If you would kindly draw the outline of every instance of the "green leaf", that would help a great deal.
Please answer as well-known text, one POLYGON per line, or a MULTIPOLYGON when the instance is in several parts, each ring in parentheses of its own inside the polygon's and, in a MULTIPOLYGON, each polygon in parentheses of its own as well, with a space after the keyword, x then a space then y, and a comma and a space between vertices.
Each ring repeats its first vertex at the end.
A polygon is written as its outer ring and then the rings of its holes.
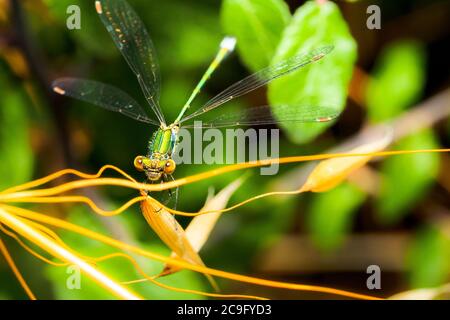
POLYGON ((316 194, 313 199, 310 208, 307 223, 312 238, 315 244, 320 248, 324 250, 331 250, 342 244, 345 236, 351 228, 353 216, 359 206, 365 201, 366 197, 365 193, 356 187, 349 183, 342 183, 337 187, 327 192, 316 194))
POLYGON ((379 59, 377 60, 373 75, 369 83, 366 96, 369 117, 372 121, 377 122, 392 118, 417 101, 421 97, 425 82, 425 51, 423 47, 420 43, 412 41, 404 41, 395 43, 384 49, 379 59))
POLYGON ((413 288, 428 287, 435 287, 445 283, 450 275, 450 238, 441 230, 433 226, 429 226, 417 234, 413 242, 408 259, 408 266, 410 270, 410 283, 413 288))
POLYGON ((4 94, 0 106, 0 178, 0 190, 26 182, 32 177, 34 163, 33 154, 30 144, 28 125, 28 116, 25 99, 21 93, 11 88, 3 91, 4 94))
MULTIPOLYGON (((385 160, 381 168, 382 178, 380 193, 377 199, 377 212, 381 221, 385 223, 394 223, 401 219, 417 202, 421 200, 426 193, 437 176, 439 167, 439 155, 431 153, 421 153, 391 157, 385 160)), ((437 148, 439 147, 434 134, 431 130, 427 129, 404 138, 395 145, 395 150, 428 149, 437 148)))
POLYGON ((221 12, 221 19, 224 31, 229 34, 237 37, 237 48, 240 56, 244 63, 250 70, 255 71, 269 66, 281 37, 282 32, 289 22, 291 17, 287 4, 280 0, 224 0, 221 12))
MULTIPOLYGON (((289 105, 299 110, 306 107, 315 106, 330 107, 340 112, 345 106, 348 88, 357 54, 357 46, 349 31, 347 24, 343 18, 337 5, 330 1, 320 5, 310 0, 297 10, 292 21, 284 32, 273 61, 275 63, 295 55, 307 52, 325 45, 334 45, 334 50, 320 61, 298 71, 274 81, 269 87, 269 100, 272 106, 283 105, 289 105)), ((305 143, 310 141, 330 126, 330 123, 310 123, 306 124, 289 122, 281 125, 293 142, 300 143, 305 143)), ((274 106, 273 111, 276 117, 277 110, 274 106)))

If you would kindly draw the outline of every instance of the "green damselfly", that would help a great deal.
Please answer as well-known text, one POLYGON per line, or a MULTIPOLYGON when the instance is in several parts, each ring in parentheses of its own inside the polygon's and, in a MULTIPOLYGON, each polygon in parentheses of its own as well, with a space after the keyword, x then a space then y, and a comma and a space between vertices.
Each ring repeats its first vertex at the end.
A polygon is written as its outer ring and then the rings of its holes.
MULTIPOLYGON (((264 85, 273 80, 319 60, 332 50, 333 46, 324 46, 302 55, 298 55, 261 70, 232 85, 214 97, 196 111, 188 114, 191 104, 213 72, 230 52, 235 48, 235 38, 225 37, 216 56, 184 105, 175 121, 171 124, 167 124, 159 104, 160 86, 160 76, 154 46, 144 25, 132 7, 124 0, 103 0, 95 2, 96 10, 110 35, 135 75, 146 99, 156 119, 149 117, 142 107, 125 92, 110 85, 94 81, 74 78, 62 78, 53 82, 53 89, 56 93, 76 98, 125 115, 139 121, 159 127, 150 139, 148 156, 139 156, 135 158, 134 164, 137 169, 144 172, 149 180, 153 182, 171 178, 176 166, 172 156, 177 145, 179 128, 192 128, 188 121, 219 107, 233 99, 239 97, 264 85)), ((211 121, 202 123, 201 127, 208 128, 247 125, 266 125, 284 121, 311 122, 327 122, 339 116, 335 109, 323 107, 305 107, 299 110, 289 106, 277 106, 277 115, 276 120, 271 115, 269 106, 249 108, 241 112, 222 115, 211 121)))

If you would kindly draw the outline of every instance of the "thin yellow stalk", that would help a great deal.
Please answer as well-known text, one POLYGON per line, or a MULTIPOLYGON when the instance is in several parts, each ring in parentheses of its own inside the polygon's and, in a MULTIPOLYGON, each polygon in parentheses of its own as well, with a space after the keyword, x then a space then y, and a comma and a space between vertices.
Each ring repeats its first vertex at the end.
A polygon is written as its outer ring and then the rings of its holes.
MULTIPOLYGON (((224 294, 212 293, 189 289, 178 288, 161 283, 156 280, 157 276, 152 277, 146 274, 134 259, 130 256, 124 253, 115 253, 95 258, 89 256, 89 260, 99 262, 108 260, 119 257, 120 258, 124 258, 131 262, 137 272, 141 274, 145 279, 142 279, 123 282, 120 284, 124 285, 145 282, 149 281, 160 287, 165 289, 179 292, 188 293, 219 298, 246 299, 267 300, 267 298, 258 296, 235 294, 224 294)), ((17 235, 7 230, 0 225, 0 231, 1 231, 13 238, 26 250, 37 258, 53 266, 60 267, 70 265, 67 263, 56 263, 40 255, 27 246, 17 235)), ((20 282, 31 299, 35 299, 30 289, 29 289, 7 251, 5 246, 2 243, 0 237, 0 252, 3 252, 11 268, 16 275, 20 282)))
POLYGON ((105 165, 101 168, 100 168, 96 174, 89 174, 73 169, 64 169, 39 179, 32 181, 0 191, 0 193, 11 193, 29 189, 42 185, 59 178, 63 176, 71 174, 79 177, 85 179, 90 179, 99 178, 105 171, 109 169, 117 172, 123 176, 127 179, 131 181, 136 182, 134 179, 122 170, 112 165, 105 165))
POLYGON ((2 253, 11 269, 18 280, 20 284, 28 296, 31 300, 36 300, 35 296, 27 284, 19 270, 15 264, 14 261, 8 251, 6 247, 1 238, 0 239, 0 252, 2 253))
POLYGON ((154 184, 138 183, 133 181, 116 178, 100 178, 75 181, 63 184, 59 186, 45 189, 16 192, 12 193, 6 192, 0 193, 0 201, 8 201, 14 199, 22 199, 30 197, 45 197, 63 193, 72 190, 96 186, 118 186, 140 190, 155 191, 161 191, 171 189, 188 184, 200 181, 228 173, 233 171, 270 165, 275 163, 282 164, 303 162, 307 161, 322 160, 333 158, 352 157, 363 157, 365 156, 376 157, 398 155, 424 153, 439 153, 450 152, 450 149, 422 149, 420 150, 411 150, 389 151, 361 153, 344 153, 289 157, 276 159, 268 159, 236 164, 223 167, 188 177, 161 184, 154 184))
POLYGON ((55 266, 66 266, 69 264, 65 263, 60 263, 54 262, 50 260, 36 252, 23 242, 17 235, 12 232, 9 231, 2 227, 1 223, 0 226, 0 231, 12 238, 22 247, 28 252, 32 255, 36 257, 38 259, 48 264, 55 266))
POLYGON ((160 207, 166 210, 172 214, 189 217, 195 217, 208 214, 217 213, 224 213, 232 211, 240 207, 260 199, 273 196, 278 196, 297 195, 306 191, 302 189, 297 190, 289 191, 278 191, 270 192, 262 194, 249 198, 231 206, 223 209, 213 210, 208 210, 197 212, 186 212, 173 209, 162 204, 153 198, 147 200, 155 202, 155 205, 160 207))
MULTIPOLYGON (((221 213, 216 211, 224 208, 226 205, 229 199, 242 184, 244 180, 241 178, 236 180, 220 191, 217 195, 209 197, 201 211, 205 211, 209 210, 214 212, 207 215, 198 216, 192 219, 185 231, 185 235, 194 250, 198 253, 207 241, 209 238, 221 215, 221 213)), ((179 271, 179 269, 170 265, 166 265, 163 270, 160 276, 165 276, 179 271)), ((172 252, 171 257, 177 257, 176 252, 172 252)))
MULTIPOLYGON (((319 162, 309 175, 301 189, 305 191, 316 192, 322 192, 327 191, 335 187, 347 179, 349 175, 367 164, 373 157, 371 156, 366 156, 362 157, 352 157, 348 158, 342 157, 329 159, 319 162)), ((372 139, 361 144, 349 151, 349 153, 374 152, 380 152, 386 148, 392 140, 392 132, 390 132, 377 139, 372 139)))
MULTIPOLYGON (((363 157, 343 157, 327 159, 319 162, 312 172, 310 173, 302 187, 292 191, 281 191, 265 193, 252 197, 230 207, 219 210, 203 210, 198 213, 188 213, 179 211, 166 207, 164 209, 173 214, 188 216, 196 216, 194 220, 202 217, 196 217, 202 214, 208 213, 213 214, 219 214, 233 210, 239 207, 259 199, 266 197, 278 195, 296 195, 305 192, 322 192, 334 187, 348 177, 351 173, 365 165, 373 157, 369 156, 363 157)), ((361 152, 379 152, 385 148, 391 140, 391 135, 387 134, 380 139, 363 144, 348 152, 350 153, 361 152)))
MULTIPOLYGON (((182 227, 171 214, 159 207, 154 205, 150 197, 149 200, 145 200, 141 202, 141 210, 144 217, 149 225, 166 245, 180 258, 197 265, 204 266, 203 262, 197 251, 193 248, 182 227)), ((220 291, 218 286, 213 278, 209 275, 205 274, 208 280, 216 291, 220 291)), ((142 195, 145 195, 145 192, 141 192, 142 195)))
POLYGON ((115 295, 120 298, 130 300, 140 300, 142 298, 130 291, 84 261, 69 251, 65 249, 43 233, 27 225, 23 220, 18 218, 4 210, 0 207, 0 222, 4 224, 21 235, 56 257, 71 264, 76 265, 85 273, 96 282, 115 295))
MULTIPOLYGON (((398 293, 388 298, 388 299, 393 300, 432 300, 437 299, 441 296, 450 294, 450 284, 446 284, 439 287, 433 288, 424 288, 416 289, 398 293)), ((446 298, 441 298, 444 299, 446 298)))
POLYGON ((31 197, 15 199, 7 199, 1 202, 7 203, 11 202, 18 203, 22 202, 29 203, 83 203, 87 205, 96 213, 103 216, 112 216, 117 215, 123 212, 133 205, 147 199, 147 196, 138 196, 133 198, 127 202, 117 209, 109 211, 101 209, 95 204, 93 200, 85 196, 55 196, 53 197, 31 197))
POLYGON ((212 293, 206 292, 190 289, 179 288, 168 285, 160 282, 156 280, 155 281, 156 277, 152 277, 147 275, 138 264, 135 259, 128 255, 123 253, 114 253, 97 259, 95 260, 100 261, 108 260, 112 258, 119 257, 126 259, 133 265, 136 271, 142 275, 145 279, 134 280, 125 282, 126 283, 122 282, 122 284, 128 284, 139 283, 144 281, 148 281, 162 288, 169 290, 186 293, 190 293, 200 295, 219 298, 249 299, 262 300, 269 300, 264 297, 250 295, 232 294, 228 294, 212 293))
POLYGON ((188 269, 194 271, 219 277, 252 284, 285 289, 301 291, 308 291, 319 292, 349 297, 357 299, 376 300, 381 299, 376 297, 327 287, 282 282, 257 278, 228 272, 192 264, 181 260, 166 257, 114 239, 74 224, 69 223, 63 220, 51 217, 20 208, 8 206, 3 206, 10 211, 27 218, 38 221, 74 232, 122 250, 132 252, 142 256, 176 266, 183 269, 188 269))

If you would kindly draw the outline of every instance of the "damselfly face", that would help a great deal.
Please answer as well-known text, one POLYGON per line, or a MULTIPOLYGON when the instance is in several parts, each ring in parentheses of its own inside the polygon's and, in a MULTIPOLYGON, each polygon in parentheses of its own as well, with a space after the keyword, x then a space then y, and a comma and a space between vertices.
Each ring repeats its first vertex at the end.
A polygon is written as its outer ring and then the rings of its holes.
POLYGON ((145 172, 147 178, 151 181, 159 181, 165 175, 172 175, 176 169, 176 165, 174 160, 170 159, 164 159, 157 155, 152 155, 152 158, 141 156, 136 157, 134 161, 134 165, 137 170, 145 172))

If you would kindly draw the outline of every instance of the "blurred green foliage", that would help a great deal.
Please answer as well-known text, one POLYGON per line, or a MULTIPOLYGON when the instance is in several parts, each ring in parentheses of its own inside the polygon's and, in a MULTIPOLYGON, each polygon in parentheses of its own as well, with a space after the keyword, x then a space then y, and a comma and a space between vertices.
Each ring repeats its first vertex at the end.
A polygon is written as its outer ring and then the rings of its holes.
POLYGON ((334 249, 343 243, 347 234, 351 231, 354 215, 361 204, 363 203, 367 196, 365 193, 350 183, 344 182, 332 190, 318 194, 313 198, 308 213, 308 228, 314 242, 318 247, 324 250, 330 250, 334 249))
POLYGON ((448 278, 450 270, 450 240, 447 234, 441 229, 431 225, 423 228, 417 235, 410 250, 408 260, 408 265, 410 272, 410 283, 413 288, 428 287, 436 287, 446 282, 448 278))
MULTIPOLYGON (((426 56, 423 44, 412 40, 405 40, 390 44, 382 52, 376 62, 372 77, 367 90, 367 103, 369 119, 375 122, 385 121, 395 117, 418 101, 421 97, 425 87, 426 71, 426 56)), ((432 186, 439 172, 440 158, 438 154, 415 154, 392 157, 384 160, 381 166, 381 185, 379 194, 376 200, 377 216, 382 223, 391 225, 399 222, 425 197, 432 186)), ((437 229, 429 228, 418 234, 412 247, 409 265, 411 272, 410 282, 413 287, 424 287, 442 284, 446 279, 449 273, 449 240, 437 229)), ((394 149, 399 150, 440 148, 439 143, 435 133, 430 129, 425 129, 402 139, 396 143, 394 149)))
MULTIPOLYGON (((83 47, 78 47, 76 48, 81 49, 87 53, 96 55, 97 56, 107 57, 107 56, 115 53, 116 49, 109 37, 102 36, 98 36, 98 33, 94 32, 98 27, 98 16, 93 8, 92 2, 82 1, 76 5, 80 6, 82 26, 82 30, 73 30, 67 34, 72 38, 71 39, 83 47)), ((68 17, 67 8, 75 3, 70 0, 44 0, 52 17, 62 26, 66 26, 66 21, 68 17)))
MULTIPOLYGON (((423 45, 415 41, 409 40, 391 44, 385 48, 377 60, 372 78, 368 85, 367 96, 367 102, 369 118, 373 121, 381 121, 393 118, 417 101, 421 96, 425 86, 426 60, 423 45)), ((421 200, 437 176, 439 167, 439 154, 416 154, 389 158, 384 161, 381 169, 382 179, 382 185, 377 202, 378 214, 381 220, 386 223, 395 223, 408 212, 417 202, 421 200)), ((399 141, 394 147, 398 150, 439 148, 438 142, 432 130, 423 130, 399 141)))
POLYGON ((368 110, 368 115, 371 121, 378 122, 390 119, 397 115, 405 109, 411 106, 421 97, 425 84, 426 68, 426 57, 425 50, 422 44, 416 41, 408 40, 410 41, 400 41, 392 44, 385 48, 377 59, 371 80, 368 85, 366 102, 368 110))
MULTIPOLYGON (((435 180, 437 176, 439 168, 439 156, 435 154, 417 154, 413 155, 405 155, 389 158, 384 161, 381 168, 382 178, 382 183, 379 195, 377 199, 378 216, 383 222, 392 224, 397 222, 415 206, 426 194, 435 180)), ((409 136, 403 139, 395 145, 395 150, 431 149, 439 147, 433 132, 427 129, 409 136)))
POLYGON ((20 184, 29 180, 32 176, 34 165, 33 153, 30 145, 29 118, 29 111, 27 107, 28 102, 24 94, 20 88, 8 83, 8 79, 5 75, 4 69, 0 67, 0 86, 2 89, 2 99, 0 103, 0 176, 0 190, 20 184))

